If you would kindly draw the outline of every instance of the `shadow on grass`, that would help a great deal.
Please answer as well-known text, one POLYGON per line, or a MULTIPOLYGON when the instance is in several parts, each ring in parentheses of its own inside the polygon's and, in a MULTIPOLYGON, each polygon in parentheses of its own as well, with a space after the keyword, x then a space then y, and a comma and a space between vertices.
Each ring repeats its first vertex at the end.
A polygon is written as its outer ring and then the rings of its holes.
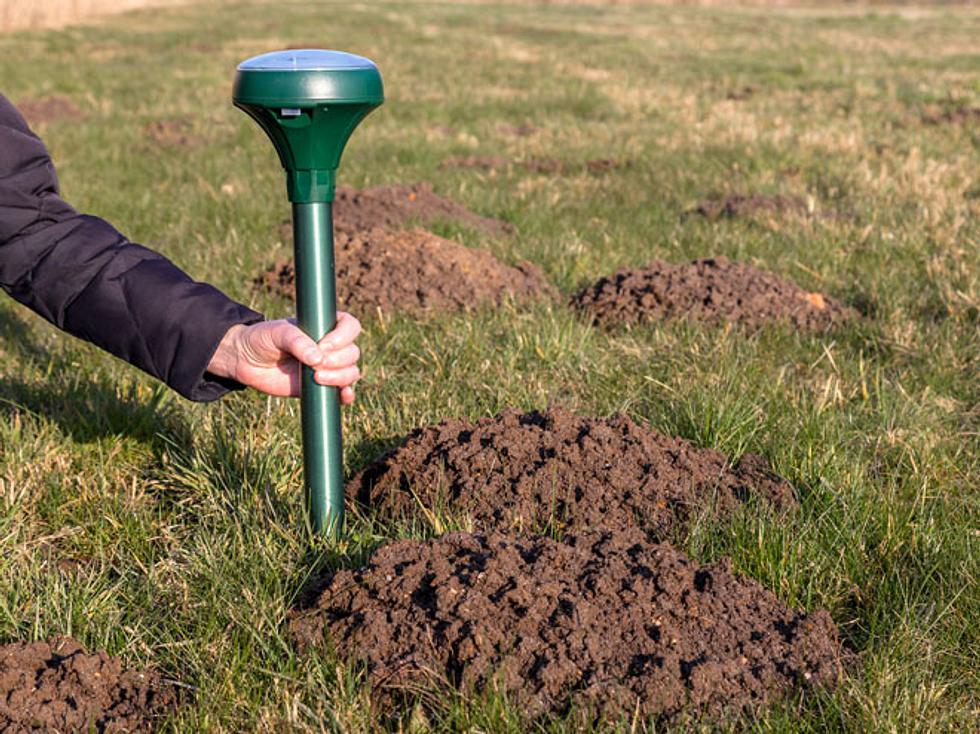
MULTIPOLYGON (((189 442, 189 428, 170 407, 166 387, 154 387, 148 398, 139 396, 134 385, 123 390, 110 381, 90 376, 72 377, 70 383, 54 378, 47 382, 33 383, 18 379, 5 379, 0 387, 0 413, 10 416, 18 412, 32 414, 57 424, 63 433, 77 443, 92 443, 104 438, 123 436, 151 445, 155 451, 163 447, 163 436, 169 436, 171 442, 189 442)), ((51 374, 72 369, 69 365, 53 360, 51 374)))
POLYGON ((38 344, 34 334, 28 324, 8 308, 0 308, 0 342, 18 352, 34 362, 43 363, 49 361, 51 357, 50 353, 38 344))
POLYGON ((32 414, 57 424, 63 433, 79 443, 91 443, 107 437, 126 436, 151 445, 157 450, 162 446, 162 435, 169 435, 171 443, 188 441, 189 429, 169 404, 168 389, 162 385, 155 385, 149 395, 140 396, 136 385, 130 384, 123 388, 103 376, 87 374, 72 363, 41 346, 28 323, 7 308, 0 308, 0 340, 25 356, 34 372, 44 374, 32 381, 7 375, 0 384, 0 414, 11 416, 17 413, 32 414))

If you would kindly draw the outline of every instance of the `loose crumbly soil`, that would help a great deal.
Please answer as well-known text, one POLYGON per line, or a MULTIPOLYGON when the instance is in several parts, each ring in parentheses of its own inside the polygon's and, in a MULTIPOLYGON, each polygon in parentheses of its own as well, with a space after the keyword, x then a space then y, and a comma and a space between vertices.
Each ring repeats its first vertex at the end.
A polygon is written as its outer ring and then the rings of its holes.
POLYGON ((855 316, 854 312, 830 296, 803 290, 793 282, 745 263, 732 261, 722 256, 698 260, 680 265, 657 261, 638 269, 623 268, 578 292, 571 304, 596 324, 609 327, 672 319, 735 324, 748 328, 758 328, 769 322, 786 322, 801 330, 822 331, 855 316))
POLYGON ((980 123, 980 107, 971 107, 962 105, 960 106, 946 109, 930 108, 923 114, 922 119, 924 123, 932 125, 950 124, 957 125, 972 123, 980 123))
POLYGON ((36 126, 59 121, 79 121, 85 119, 86 113, 67 97, 55 95, 46 97, 20 100, 15 104, 30 126, 36 126))
POLYGON ((350 233, 362 232, 377 227, 392 229, 401 229, 412 223, 430 225, 437 222, 458 221, 471 228, 495 236, 513 233, 513 226, 501 220, 481 216, 454 202, 435 193, 429 183, 397 184, 361 189, 338 187, 333 209, 335 230, 350 233))
POLYGON ((727 94, 725 95, 727 100, 734 101, 744 101, 754 96, 759 92, 759 88, 753 85, 744 85, 744 86, 734 89, 729 90, 727 94))
MULTIPOLYGON (((461 310, 488 303, 499 304, 509 299, 524 301, 543 297, 554 298, 556 292, 536 267, 527 263, 519 263, 513 267, 503 264, 487 251, 467 247, 422 230, 394 231, 375 228, 356 233, 338 232, 335 241, 338 304, 343 308, 364 315, 404 313, 422 315, 434 309, 461 310)), ((259 287, 291 298, 295 297, 295 272, 291 259, 276 263, 252 281, 259 287)))
POLYGON ((779 697, 817 686, 833 686, 844 673, 839 633, 827 611, 808 614, 788 608, 754 580, 733 576, 729 562, 700 566, 667 544, 653 544, 634 531, 593 531, 559 541, 547 537, 524 538, 497 533, 487 536, 455 532, 430 541, 403 540, 380 548, 362 569, 340 571, 326 579, 312 607, 291 613, 290 630, 301 651, 330 646, 342 656, 364 660, 377 700, 389 705, 404 693, 451 685, 464 691, 503 690, 515 707, 529 717, 564 712, 573 704, 587 721, 595 715, 669 719, 689 715, 718 719, 753 710, 779 697))
POLYGON ((700 203, 686 214, 700 215, 712 221, 724 218, 750 217, 756 215, 777 215, 790 214, 804 215, 810 212, 806 199, 798 196, 755 194, 738 194, 729 196, 708 199, 700 203))
POLYGON ((192 132, 193 127, 189 121, 184 119, 177 119, 173 120, 156 120, 151 122, 146 126, 145 131, 148 140, 156 147, 169 148, 183 148, 194 147, 204 142, 202 137, 192 132))
POLYGON ((497 126, 497 131, 502 135, 506 137, 519 138, 526 138, 538 132, 540 128, 527 123, 522 123, 517 125, 505 123, 497 126))
POLYGON ((521 413, 514 409, 477 421, 449 420, 411 432, 402 446, 386 454, 351 479, 347 493, 373 509, 380 517, 397 522, 427 511, 469 519, 476 531, 515 530, 522 532, 572 532, 599 527, 615 529, 641 528, 662 541, 702 512, 722 516, 750 497, 761 497, 782 510, 796 505, 792 486, 772 472, 765 458, 748 453, 733 465, 718 451, 699 448, 684 439, 663 437, 622 414, 607 418, 582 417, 557 406, 542 412, 521 413))
POLYGON ((79 642, 67 637, 56 637, 51 640, 32 643, 12 643, 0 646, 0 734, 19 734, 23 732, 150 732, 161 719, 173 711, 178 702, 173 687, 165 685, 155 672, 124 669, 121 661, 102 652, 86 654, 79 642))

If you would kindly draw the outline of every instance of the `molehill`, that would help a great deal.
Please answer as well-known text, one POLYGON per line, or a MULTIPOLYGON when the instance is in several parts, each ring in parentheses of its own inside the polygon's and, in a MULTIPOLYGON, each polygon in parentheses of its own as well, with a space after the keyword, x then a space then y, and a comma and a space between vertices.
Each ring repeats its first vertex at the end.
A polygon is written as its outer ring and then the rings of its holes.
POLYGON ((595 324, 610 327, 673 319, 685 319, 697 322, 730 323, 754 330, 772 322, 783 322, 805 331, 826 331, 841 321, 854 317, 852 311, 830 296, 806 291, 791 281, 745 263, 732 261, 723 256, 696 260, 688 264, 678 265, 657 261, 638 269, 622 268, 578 292, 571 304, 595 324))
POLYGON ((68 637, 57 637, 50 640, 31 643, 12 643, 0 646, 0 734, 18 734, 30 732, 86 732, 92 730, 100 732, 150 732, 161 719, 173 711, 178 701, 173 687, 165 685, 155 672, 125 669, 120 660, 101 652, 86 654, 78 642, 68 637))
MULTIPOLYGON (((364 315, 405 313, 421 315, 435 309, 462 310, 485 303, 499 304, 509 299, 519 301, 555 297, 555 292, 539 270, 529 263, 519 263, 512 267, 500 262, 489 252, 464 246, 420 229, 393 231, 376 227, 359 232, 338 232, 335 241, 337 273, 338 307, 364 315)), ((277 262, 253 281, 260 288, 293 299, 295 291, 295 272, 292 259, 277 262)))
POLYGON ((387 453, 352 478, 346 491, 387 520, 401 520, 420 515, 420 508, 470 519, 477 530, 512 529, 526 533, 546 530, 566 532, 601 527, 616 529, 641 528, 662 540, 702 510, 724 516, 749 497, 758 497, 783 510, 796 505, 791 485, 773 473, 764 457, 747 453, 733 464, 719 451, 699 448, 684 439, 664 437, 620 414, 607 418, 581 417, 557 406, 542 413, 508 410, 495 417, 476 421, 450 420, 413 431, 399 448, 387 453))
POLYGON ((668 720, 687 714, 715 719, 749 711, 796 690, 834 685, 842 673, 842 656, 837 630, 826 611, 806 613, 788 608, 758 583, 734 575, 726 562, 701 567, 668 545, 650 543, 640 531, 595 531, 556 539, 452 533, 430 541, 399 540, 376 551, 363 569, 339 571, 326 579, 312 607, 293 611, 289 629, 301 651, 331 645, 342 657, 363 659, 378 702, 396 703, 407 692, 452 687, 465 692, 499 690, 527 717, 566 712, 573 705, 581 717, 636 715, 668 720))

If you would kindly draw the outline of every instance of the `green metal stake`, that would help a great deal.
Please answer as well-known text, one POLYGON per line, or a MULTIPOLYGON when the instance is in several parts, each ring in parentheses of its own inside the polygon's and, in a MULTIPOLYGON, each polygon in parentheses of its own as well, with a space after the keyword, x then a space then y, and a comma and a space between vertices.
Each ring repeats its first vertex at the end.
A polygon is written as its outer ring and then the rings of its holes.
MULTIPOLYGON (((337 324, 332 212, 336 173, 345 144, 360 121, 383 101, 383 83, 376 65, 368 59, 343 52, 310 49, 275 52, 249 59, 238 66, 233 93, 233 103, 252 117, 272 140, 286 173, 288 194, 293 214, 298 323, 317 342, 337 324)), ((339 389, 316 384, 311 368, 302 368, 301 405, 306 501, 313 530, 339 538, 343 528, 344 498, 339 389)))

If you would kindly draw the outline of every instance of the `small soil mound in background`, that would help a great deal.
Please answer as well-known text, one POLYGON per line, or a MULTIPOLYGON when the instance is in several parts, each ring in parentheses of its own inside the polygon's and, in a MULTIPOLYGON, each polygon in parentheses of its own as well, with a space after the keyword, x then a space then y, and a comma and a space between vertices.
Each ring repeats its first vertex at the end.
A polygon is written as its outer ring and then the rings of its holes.
POLYGON ((726 99, 732 101, 743 101, 752 97, 759 92, 759 88, 753 85, 744 85, 741 87, 729 90, 725 96, 726 99))
POLYGON ((440 167, 446 169, 465 169, 490 170, 506 168, 509 162, 508 159, 501 156, 485 155, 478 155, 458 156, 449 156, 441 163, 440 167))
POLYGON ((31 126, 37 126, 52 122, 64 120, 71 121, 78 121, 87 117, 86 113, 67 97, 59 96, 50 96, 39 98, 21 100, 15 104, 18 109, 31 126))
MULTIPOLYGON (((537 268, 527 263, 520 263, 513 267, 503 264, 487 251, 466 247, 423 230, 393 231, 376 228, 356 233, 337 232, 336 243, 338 306, 366 316, 379 312, 421 314, 433 309, 461 310, 487 303, 499 304, 508 299, 519 301, 554 296, 555 292, 537 268)), ((295 298, 295 271, 291 261, 280 261, 253 280, 260 288, 295 298)))
POLYGON ((421 508, 470 518, 476 530, 575 531, 599 527, 615 529, 641 528, 662 540, 702 510, 725 514, 750 496, 760 496, 782 509, 795 505, 793 488, 771 471, 764 457, 748 454, 732 467, 721 452, 699 448, 682 439, 663 437, 622 415, 605 418, 582 417, 555 406, 543 413, 509 410, 496 417, 477 421, 451 420, 413 431, 402 446, 388 453, 351 479, 347 492, 390 521, 418 515, 421 508))
POLYGON ((155 147, 164 148, 181 148, 194 147, 203 143, 203 138, 192 132, 193 127, 189 120, 183 119, 175 119, 171 120, 156 120, 149 123, 144 130, 148 139, 155 147))
POLYGON ((529 717, 564 712, 573 704, 589 719, 595 713, 670 719, 686 711, 712 718, 750 711, 778 697, 816 685, 834 686, 844 671, 838 631, 825 610, 808 614, 788 608, 756 581, 735 577, 726 562, 701 567, 668 545, 648 543, 641 533, 604 531, 567 537, 563 542, 543 537, 522 539, 500 534, 486 536, 455 532, 427 542, 404 540, 380 548, 363 569, 340 571, 327 579, 312 608, 291 613, 290 630, 300 650, 332 646, 341 656, 366 660, 369 680, 382 700, 409 691, 448 685, 464 690, 500 690, 529 717))
POLYGON ((497 126, 497 131, 502 135, 507 137, 524 138, 528 137, 538 132, 540 128, 528 123, 522 123, 517 125, 505 123, 497 126))
POLYGON ((702 202, 686 214, 698 214, 712 221, 722 218, 731 218, 751 216, 759 214, 777 215, 786 214, 797 214, 801 215, 809 213, 809 209, 806 199, 797 196, 752 194, 750 195, 735 195, 710 199, 702 202))
POLYGON ((855 314, 830 296, 805 291, 794 283, 767 271, 722 257, 695 260, 689 264, 678 265, 657 261, 638 269, 623 268, 587 287, 573 297, 572 304, 596 324, 608 327, 672 319, 736 324, 750 328, 758 328, 769 322, 787 322, 799 329, 809 331, 826 330, 855 314))
POLYGON ((435 194, 430 183, 419 183, 409 185, 399 184, 360 189, 338 186, 333 210, 335 230, 352 233, 361 232, 377 227, 400 229, 413 222, 429 225, 441 221, 458 221, 474 229, 493 236, 512 233, 513 226, 501 220, 484 217, 474 213, 457 203, 435 194))
POLYGON ((0 732, 7 734, 42 731, 151 732, 158 721, 173 711, 177 702, 174 688, 164 685, 157 673, 124 669, 120 660, 104 653, 86 654, 78 642, 68 637, 58 637, 51 640, 32 643, 13 643, 0 646, 0 732))
POLYGON ((927 124, 934 125, 948 124, 959 125, 970 123, 980 123, 980 107, 972 107, 961 105, 961 106, 945 109, 931 108, 922 115, 922 121, 927 124))

